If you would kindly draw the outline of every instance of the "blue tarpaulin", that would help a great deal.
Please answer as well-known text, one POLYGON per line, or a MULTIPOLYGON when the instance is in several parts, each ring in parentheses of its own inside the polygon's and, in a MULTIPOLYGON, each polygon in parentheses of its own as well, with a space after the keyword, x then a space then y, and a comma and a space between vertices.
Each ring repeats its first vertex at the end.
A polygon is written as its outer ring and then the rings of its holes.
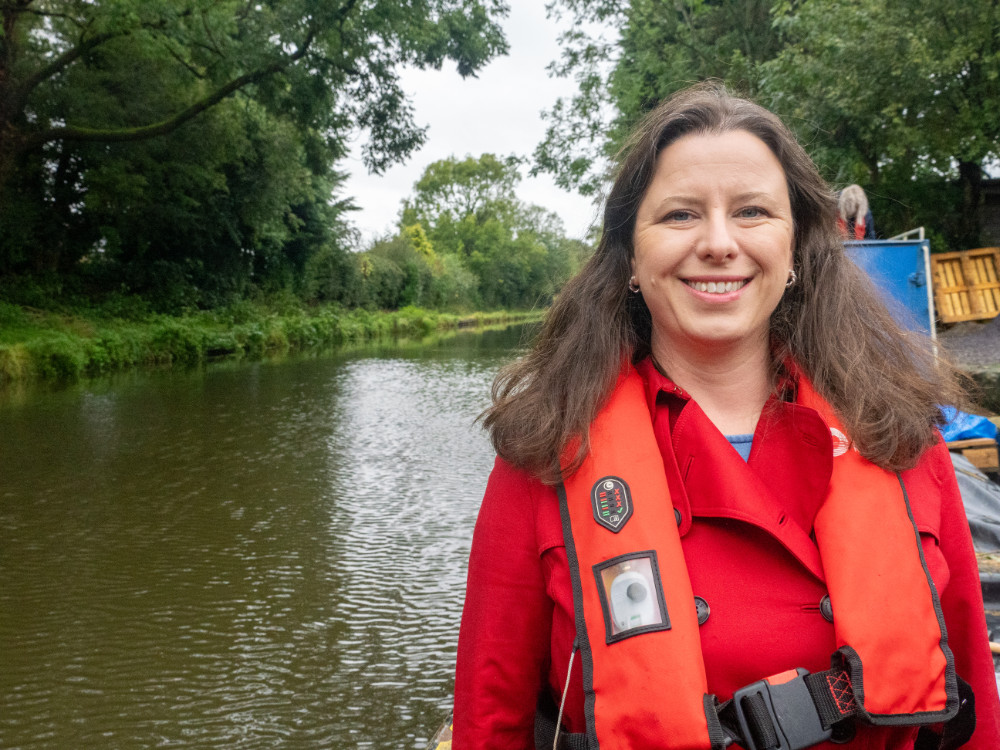
POLYGON ((980 438, 988 438, 997 439, 998 429, 995 424, 985 417, 962 412, 952 407, 942 407, 941 410, 948 422, 940 430, 945 441, 962 440, 980 438))

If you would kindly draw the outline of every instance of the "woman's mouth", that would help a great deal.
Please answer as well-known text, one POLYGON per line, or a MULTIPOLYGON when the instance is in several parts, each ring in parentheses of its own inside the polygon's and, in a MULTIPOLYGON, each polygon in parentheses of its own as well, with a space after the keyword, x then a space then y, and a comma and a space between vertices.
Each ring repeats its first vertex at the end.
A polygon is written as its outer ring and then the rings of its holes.
POLYGON ((733 292, 739 290, 749 282, 749 278, 736 281, 717 281, 713 282, 693 281, 684 280, 684 283, 699 292, 714 294, 720 294, 733 292))

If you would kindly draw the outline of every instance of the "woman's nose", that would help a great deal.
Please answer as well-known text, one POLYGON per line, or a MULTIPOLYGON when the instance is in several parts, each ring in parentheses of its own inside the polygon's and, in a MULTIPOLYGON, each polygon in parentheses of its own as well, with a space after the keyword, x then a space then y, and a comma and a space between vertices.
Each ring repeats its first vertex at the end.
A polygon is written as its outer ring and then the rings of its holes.
POLYGON ((703 226, 703 235, 700 242, 699 255, 704 259, 719 262, 733 257, 738 251, 738 246, 727 216, 721 213, 714 212, 707 216, 703 226))

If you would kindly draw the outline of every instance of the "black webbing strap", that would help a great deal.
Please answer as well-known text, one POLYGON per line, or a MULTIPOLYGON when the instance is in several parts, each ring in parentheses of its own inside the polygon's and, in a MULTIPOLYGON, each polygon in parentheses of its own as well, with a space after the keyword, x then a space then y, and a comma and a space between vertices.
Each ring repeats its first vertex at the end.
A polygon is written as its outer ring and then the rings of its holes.
POLYGON ((922 727, 919 732, 913 750, 955 750, 968 742, 972 737, 976 726, 975 699, 971 686, 959 677, 957 681, 958 685, 959 709, 955 717, 943 725, 943 733, 939 735, 928 727, 922 727))
POLYGON ((733 698, 718 706, 718 716, 730 739, 749 750, 803 750, 830 739, 834 733, 834 726, 858 713, 847 671, 833 670, 811 674, 800 668, 796 677, 774 684, 762 679, 734 692, 733 698))
MULTIPOLYGON (((558 708, 545 690, 539 699, 536 711, 534 731, 535 750, 552 750, 557 724, 558 708)), ((558 750, 588 750, 586 733, 571 733, 561 730, 559 736, 558 750)))
MULTIPOLYGON (((726 738, 720 744, 712 726, 718 726, 710 716, 709 726, 713 747, 726 747, 734 742, 749 750, 804 750, 829 739, 850 724, 850 719, 859 713, 848 673, 844 670, 831 670, 815 673, 800 669, 795 679, 773 686, 764 679, 736 691, 732 699, 718 705, 715 712, 726 738)), ((975 727, 974 695, 969 685, 958 678, 960 706, 957 716, 945 724, 943 735, 938 735, 926 728, 921 728, 915 750, 954 750, 970 740, 975 727)), ((535 745, 537 750, 551 750, 556 728, 557 708, 546 692, 539 699, 535 723, 535 745)), ((588 750, 587 735, 560 732, 558 750, 588 750)))
POLYGON ((777 728, 770 719, 764 696, 759 693, 754 693, 743 698, 742 705, 754 745, 759 748, 777 748, 781 744, 778 735, 777 728))
POLYGON ((827 670, 819 673, 809 673, 804 676, 804 681, 814 702, 822 723, 824 727, 830 727, 843 720, 854 716, 859 712, 848 672, 844 670, 827 670))

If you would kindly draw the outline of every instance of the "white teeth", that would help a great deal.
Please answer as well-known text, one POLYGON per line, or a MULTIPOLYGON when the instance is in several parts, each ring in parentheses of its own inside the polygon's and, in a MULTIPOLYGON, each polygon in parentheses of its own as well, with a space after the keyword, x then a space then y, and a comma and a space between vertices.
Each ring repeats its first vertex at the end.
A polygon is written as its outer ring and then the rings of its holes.
POLYGON ((697 291, 709 293, 726 293, 735 291, 741 288, 746 284, 746 280, 740 281, 718 282, 686 282, 697 291))

